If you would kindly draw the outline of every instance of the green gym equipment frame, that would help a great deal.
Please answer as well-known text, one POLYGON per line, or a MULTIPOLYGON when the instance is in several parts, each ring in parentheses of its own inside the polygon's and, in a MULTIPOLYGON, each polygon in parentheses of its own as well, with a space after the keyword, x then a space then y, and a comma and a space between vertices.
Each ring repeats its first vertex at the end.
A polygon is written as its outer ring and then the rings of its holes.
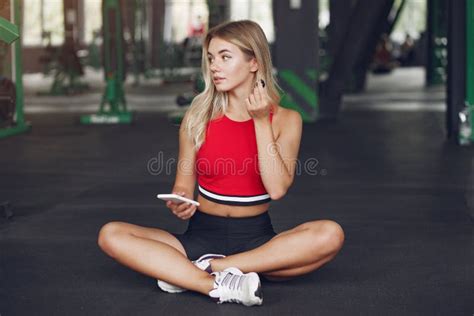
POLYGON ((12 62, 15 85, 16 97, 14 123, 12 126, 0 129, 0 138, 2 138, 14 135, 28 131, 31 126, 25 122, 24 114, 23 83, 22 75, 23 73, 21 49, 21 15, 20 0, 11 0, 10 4, 12 9, 12 13, 13 23, 3 18, 0 18, 0 40, 5 41, 6 43, 14 45, 13 62, 12 62))
POLYGON ((467 114, 468 123, 470 127, 470 134, 468 140, 462 139, 464 136, 460 134, 460 142, 463 143, 463 141, 466 143, 470 142, 472 145, 474 142, 474 77, 474 0, 467 0, 466 7, 466 75, 466 98, 465 102, 466 108, 468 115, 467 114))
POLYGON ((104 68, 104 74, 106 85, 98 113, 94 114, 81 116, 80 120, 82 124, 130 124, 132 121, 132 113, 127 110, 126 102, 123 83, 125 79, 124 62, 124 47, 121 2, 120 0, 103 0, 102 7, 103 22, 104 68))

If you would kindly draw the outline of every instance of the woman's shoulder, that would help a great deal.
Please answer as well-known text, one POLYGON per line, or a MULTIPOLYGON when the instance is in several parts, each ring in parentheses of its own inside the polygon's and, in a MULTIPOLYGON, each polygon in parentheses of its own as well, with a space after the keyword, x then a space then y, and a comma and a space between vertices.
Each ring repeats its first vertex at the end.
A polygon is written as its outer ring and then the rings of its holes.
POLYGON ((302 120, 300 113, 294 110, 286 108, 281 106, 277 106, 277 108, 275 112, 274 111, 273 119, 275 123, 281 126, 284 126, 288 124, 301 124, 302 120))
POLYGON ((302 118, 299 112, 281 106, 277 106, 276 110, 273 115, 272 121, 272 125, 273 125, 276 132, 276 139, 278 139, 282 131, 288 128, 291 129, 297 128, 301 128, 302 124, 302 118))

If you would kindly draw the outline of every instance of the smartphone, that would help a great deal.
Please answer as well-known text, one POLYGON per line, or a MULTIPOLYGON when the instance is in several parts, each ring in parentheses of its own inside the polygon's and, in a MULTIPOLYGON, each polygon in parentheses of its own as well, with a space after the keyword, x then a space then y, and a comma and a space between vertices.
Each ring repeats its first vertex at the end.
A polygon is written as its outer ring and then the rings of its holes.
POLYGON ((199 206, 200 204, 199 202, 186 198, 177 194, 159 194, 158 193, 157 198, 167 201, 171 201, 178 204, 185 203, 189 203, 193 205, 199 206))

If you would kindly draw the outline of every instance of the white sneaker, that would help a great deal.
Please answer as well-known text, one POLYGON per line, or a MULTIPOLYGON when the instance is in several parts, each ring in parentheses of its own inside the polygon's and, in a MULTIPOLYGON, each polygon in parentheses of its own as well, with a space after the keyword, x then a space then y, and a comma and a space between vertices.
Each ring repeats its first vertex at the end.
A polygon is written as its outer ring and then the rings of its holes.
MULTIPOLYGON (((217 258, 222 258, 226 257, 224 255, 216 254, 205 254, 192 263, 200 269, 209 273, 209 274, 213 272, 212 271, 210 261, 217 258)), ((160 289, 166 292, 171 293, 180 293, 186 291, 186 289, 177 286, 166 282, 165 281, 157 280, 157 284, 160 289)))
POLYGON ((221 304, 225 302, 233 302, 240 303, 247 306, 260 305, 263 303, 263 294, 259 277, 257 273, 253 272, 245 274, 237 268, 231 267, 221 272, 210 273, 215 276, 214 289, 209 292, 209 296, 221 304))

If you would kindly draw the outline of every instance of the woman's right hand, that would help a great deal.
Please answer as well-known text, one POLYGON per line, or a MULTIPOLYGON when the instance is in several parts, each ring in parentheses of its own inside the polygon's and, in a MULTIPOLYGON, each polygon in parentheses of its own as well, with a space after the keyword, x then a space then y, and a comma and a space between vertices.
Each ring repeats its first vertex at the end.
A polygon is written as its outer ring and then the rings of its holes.
MULTIPOLYGON (((166 201, 166 205, 173 213, 175 215, 179 218, 183 220, 186 220, 192 217, 196 211, 197 210, 197 206, 185 202, 181 203, 175 203, 171 201, 166 201)), ((192 196, 186 196, 185 192, 175 192, 175 191, 171 193, 173 193, 190 199, 194 199, 193 198, 192 196)))

